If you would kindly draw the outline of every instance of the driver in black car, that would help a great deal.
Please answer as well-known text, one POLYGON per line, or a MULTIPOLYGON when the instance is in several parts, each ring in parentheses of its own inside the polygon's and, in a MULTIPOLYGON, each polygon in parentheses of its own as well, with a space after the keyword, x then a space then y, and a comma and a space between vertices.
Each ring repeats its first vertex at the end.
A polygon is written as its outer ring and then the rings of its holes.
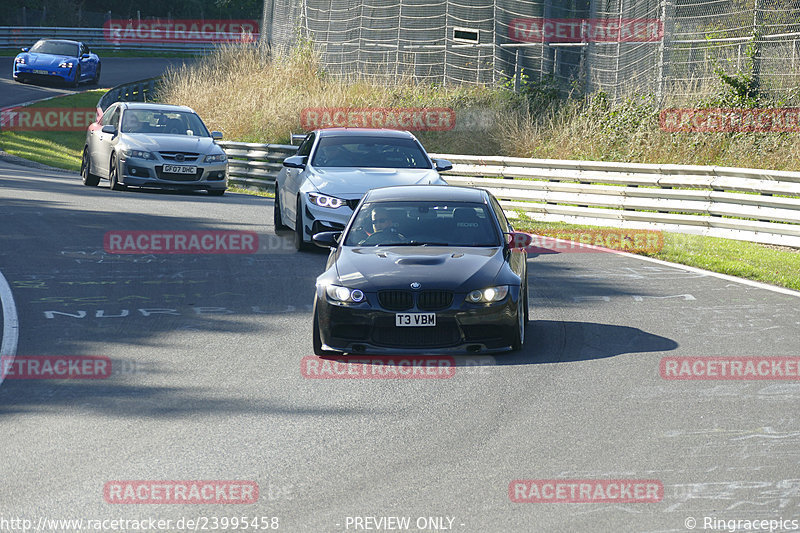
POLYGON ((384 244, 382 243, 390 244, 402 242, 406 240, 405 236, 398 232, 396 227, 396 223, 392 218, 391 212, 382 207, 377 207, 372 210, 371 217, 372 230, 370 231, 363 227, 358 229, 364 234, 358 241, 360 244, 373 245, 384 244))

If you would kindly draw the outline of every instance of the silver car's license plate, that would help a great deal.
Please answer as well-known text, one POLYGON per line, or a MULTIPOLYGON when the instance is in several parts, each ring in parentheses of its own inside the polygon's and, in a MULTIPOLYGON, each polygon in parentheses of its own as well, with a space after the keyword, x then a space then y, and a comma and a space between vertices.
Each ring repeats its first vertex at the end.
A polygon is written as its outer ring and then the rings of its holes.
POLYGON ((164 173, 181 174, 195 174, 197 170, 197 166, 191 166, 175 165, 165 164, 162 169, 164 173))
POLYGON ((396 313, 396 327, 411 327, 432 326, 436 326, 436 317, 435 313, 396 313))

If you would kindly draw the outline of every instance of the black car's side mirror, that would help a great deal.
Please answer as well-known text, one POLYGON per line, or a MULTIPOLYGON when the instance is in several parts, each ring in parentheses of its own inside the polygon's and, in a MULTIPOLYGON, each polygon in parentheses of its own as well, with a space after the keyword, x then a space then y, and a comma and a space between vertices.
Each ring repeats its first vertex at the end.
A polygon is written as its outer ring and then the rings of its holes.
POLYGON ((117 130, 116 126, 112 125, 106 125, 101 128, 101 132, 111 134, 116 136, 117 130))
POLYGON ((290 156, 283 161, 283 166, 290 168, 304 169, 306 165, 306 156, 290 156))
POLYGON ((312 241, 318 246, 324 248, 334 248, 338 246, 338 242, 343 232, 337 231, 330 231, 328 232, 323 232, 317 233, 312 236, 312 241))
POLYGON ((530 246, 533 241, 533 237, 529 234, 520 232, 511 232, 509 233, 505 233, 506 243, 509 248, 516 249, 524 249, 530 246))
POLYGON ((436 171, 442 172, 452 170, 453 166, 451 162, 447 160, 443 159, 433 159, 436 171))

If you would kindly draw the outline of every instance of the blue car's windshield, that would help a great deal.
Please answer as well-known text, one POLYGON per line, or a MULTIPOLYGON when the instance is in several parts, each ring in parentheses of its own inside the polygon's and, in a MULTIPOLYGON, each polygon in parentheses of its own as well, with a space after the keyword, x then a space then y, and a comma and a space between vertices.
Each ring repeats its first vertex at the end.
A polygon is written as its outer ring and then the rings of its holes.
POLYGON ((368 246, 391 245, 418 246, 502 246, 501 236, 487 206, 481 203, 462 202, 402 201, 369 202, 362 206, 355 218, 344 242, 345 246, 368 246))
POLYGON ((189 112, 152 109, 128 109, 123 112, 121 129, 122 133, 135 133, 181 135, 205 137, 210 137, 210 134, 198 115, 189 112))
POLYGON ((31 53, 47 54, 54 55, 77 57, 78 55, 79 48, 77 44, 60 41, 38 41, 30 50, 31 53))
POLYGON ((429 160, 419 145, 411 138, 344 135, 342 136, 323 136, 320 140, 311 164, 318 167, 355 167, 378 168, 432 168, 429 160))

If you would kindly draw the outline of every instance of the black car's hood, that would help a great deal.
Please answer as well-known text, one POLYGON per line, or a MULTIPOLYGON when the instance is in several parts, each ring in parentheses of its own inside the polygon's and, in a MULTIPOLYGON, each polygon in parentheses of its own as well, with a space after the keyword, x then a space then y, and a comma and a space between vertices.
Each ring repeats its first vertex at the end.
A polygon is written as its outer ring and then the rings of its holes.
POLYGON ((503 247, 482 248, 474 247, 433 247, 379 246, 377 247, 343 247, 336 263, 337 274, 341 283, 351 288, 372 291, 387 288, 408 288, 412 282, 419 282, 422 288, 442 288, 467 291, 482 288, 491 285, 504 263, 503 247))

